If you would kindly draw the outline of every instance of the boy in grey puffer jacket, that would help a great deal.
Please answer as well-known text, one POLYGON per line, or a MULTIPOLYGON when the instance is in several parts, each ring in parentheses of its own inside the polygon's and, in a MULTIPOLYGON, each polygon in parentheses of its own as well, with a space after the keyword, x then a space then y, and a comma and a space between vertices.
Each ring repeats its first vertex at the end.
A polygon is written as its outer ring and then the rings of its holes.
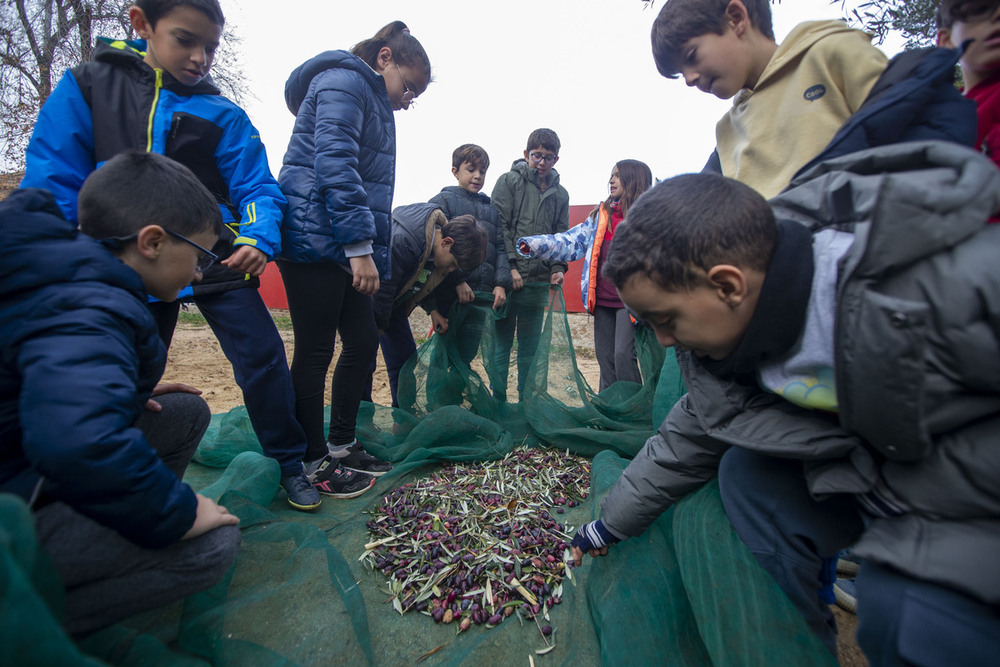
POLYGON ((849 545, 863 562, 858 579, 859 642, 872 664, 986 664, 1000 652, 1000 462, 995 445, 1000 429, 1000 227, 986 224, 1000 199, 1000 175, 987 159, 957 145, 930 142, 902 144, 855 153, 823 163, 798 177, 770 206, 748 187, 714 175, 686 175, 661 183, 637 201, 614 241, 605 274, 617 285, 624 303, 654 328, 662 345, 675 346, 688 391, 622 475, 603 503, 601 519, 581 528, 574 541, 574 556, 607 554, 607 545, 642 533, 666 508, 717 474, 725 510, 741 539, 801 612, 813 630, 834 650, 835 629, 827 605, 819 599, 824 561, 849 545))

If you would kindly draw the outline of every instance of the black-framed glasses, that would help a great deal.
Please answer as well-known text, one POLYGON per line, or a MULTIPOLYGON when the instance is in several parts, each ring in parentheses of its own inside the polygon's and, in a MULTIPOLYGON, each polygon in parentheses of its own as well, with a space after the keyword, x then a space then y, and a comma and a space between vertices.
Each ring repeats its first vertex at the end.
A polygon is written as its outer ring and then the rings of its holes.
POLYGON ((538 163, 542 163, 553 164, 557 161, 558 157, 557 155, 545 155, 540 153, 534 152, 530 152, 529 157, 533 162, 538 163))
POLYGON ((953 6, 950 12, 953 18, 964 23, 978 23, 987 20, 993 16, 1000 4, 1000 0, 968 0, 958 3, 953 6))
MULTIPOLYGON (((186 237, 169 229, 163 228, 167 234, 196 248, 199 252, 195 270, 200 273, 204 273, 220 259, 216 254, 194 242, 186 237)), ((137 239, 138 233, 126 236, 118 237, 108 237, 98 240, 98 243, 107 248, 114 250, 121 249, 124 245, 137 239)))
POLYGON ((398 66, 398 63, 394 62, 404 87, 404 93, 401 99, 405 109, 411 106, 415 106, 415 94, 408 86, 398 66))
POLYGON ((196 269, 199 273, 205 273, 219 258, 215 254, 184 236, 174 231, 164 228, 164 231, 171 236, 180 240, 196 248, 200 253, 197 260, 196 269))

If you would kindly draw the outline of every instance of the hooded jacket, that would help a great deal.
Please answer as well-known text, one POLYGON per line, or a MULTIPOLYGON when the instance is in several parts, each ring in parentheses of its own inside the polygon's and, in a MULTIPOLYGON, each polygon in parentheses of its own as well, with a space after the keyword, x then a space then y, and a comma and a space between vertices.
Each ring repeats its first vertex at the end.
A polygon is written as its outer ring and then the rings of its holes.
POLYGON ((467 276, 458 269, 448 279, 448 283, 456 285, 464 279, 473 290, 489 292, 497 286, 503 287, 508 293, 513 288, 509 261, 505 250, 497 212, 489 197, 481 192, 473 193, 456 186, 449 186, 442 189, 440 193, 431 198, 429 202, 439 206, 448 220, 461 215, 473 215, 488 232, 488 243, 486 256, 481 266, 467 276))
POLYGON ((805 462, 806 480, 813 494, 886 492, 903 512, 896 516, 874 516, 853 551, 860 557, 889 565, 913 577, 949 586, 995 606, 1000 598, 1000 462, 995 444, 1000 434, 1000 268, 995 259, 1000 249, 1000 228, 986 222, 1000 200, 1000 175, 988 159, 966 148, 943 142, 899 144, 844 156, 821 164, 798 178, 772 204, 778 219, 804 224, 815 233, 827 228, 853 232, 854 243, 838 263, 832 355, 838 411, 835 415, 803 409, 763 389, 712 374, 703 361, 682 350, 677 353, 688 391, 608 494, 601 511, 605 525, 618 536, 638 536, 668 506, 715 475, 720 457, 731 445, 805 462))
POLYGON ((552 272, 567 272, 566 262, 521 258, 516 251, 516 241, 519 237, 566 232, 569 225, 569 194, 560 184, 558 173, 553 168, 548 174, 548 184, 544 192, 539 188, 537 169, 531 169, 523 158, 513 162, 511 170, 501 176, 495 186, 492 195, 493 204, 497 210, 503 233, 503 241, 511 269, 519 272, 524 282, 549 282, 552 272))
POLYGON ((309 60, 293 71, 286 83, 285 98, 287 107, 297 117, 278 181, 290 204, 282 227, 283 259, 299 263, 315 262, 348 264, 350 257, 371 254, 383 281, 390 276, 391 213, 395 167, 395 126, 392 106, 383 78, 361 59, 345 50, 325 52, 309 60))
POLYGON ((63 217, 54 197, 46 191, 17 190, 0 207, 0 317, 0 491, 30 500, 39 484, 44 495, 64 503, 145 548, 159 548, 176 541, 193 526, 197 504, 196 495, 169 470, 134 424, 163 371, 167 356, 146 303, 146 292, 138 274, 63 217))
MULTIPOLYGON (((152 68, 144 62, 145 40, 117 41, 99 40, 93 60, 67 71, 41 109, 26 154, 26 173, 20 186, 46 189, 53 193, 66 219, 76 221, 77 196, 85 178, 110 158, 129 148, 164 154, 190 168, 218 200, 226 230, 212 251, 223 259, 231 255, 234 246, 251 245, 273 259, 280 250, 279 228, 287 203, 269 169, 264 146, 245 112, 226 98, 206 79, 193 86, 183 85, 165 71, 152 68)), ((181 296, 217 293, 228 289, 259 286, 259 280, 216 263, 199 282, 181 292, 181 296)))

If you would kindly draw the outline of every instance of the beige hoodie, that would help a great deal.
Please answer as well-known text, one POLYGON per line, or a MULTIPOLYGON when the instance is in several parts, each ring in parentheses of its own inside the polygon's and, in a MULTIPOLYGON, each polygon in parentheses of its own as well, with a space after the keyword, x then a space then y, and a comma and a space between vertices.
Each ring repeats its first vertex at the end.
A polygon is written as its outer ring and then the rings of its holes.
POLYGON ((773 197, 786 187, 795 173, 824 149, 844 122, 859 108, 888 62, 883 53, 870 44, 871 35, 847 27, 842 21, 830 20, 803 23, 797 26, 778 47, 753 90, 743 89, 734 98, 733 108, 718 122, 716 130, 717 146, 723 173, 752 187, 767 198, 773 197))

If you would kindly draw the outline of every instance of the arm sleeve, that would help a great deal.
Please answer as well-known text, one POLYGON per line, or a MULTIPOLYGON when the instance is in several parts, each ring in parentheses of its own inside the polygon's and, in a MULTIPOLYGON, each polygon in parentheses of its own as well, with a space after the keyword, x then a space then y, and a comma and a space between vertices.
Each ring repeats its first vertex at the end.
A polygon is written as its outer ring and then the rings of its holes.
POLYGON ((501 235, 510 268, 515 268, 516 253, 515 246, 516 221, 514 219, 514 193, 505 175, 498 180, 491 195, 491 201, 497 212, 501 235))
POLYGON ((358 74, 347 70, 332 69, 318 75, 316 95, 315 150, 315 171, 318 191, 323 198, 333 227, 334 237, 338 244, 347 247, 366 241, 371 242, 376 238, 375 217, 368 205, 368 197, 360 171, 361 135, 364 124, 365 104, 362 87, 368 84, 357 80, 358 74))
POLYGON ((51 192, 66 218, 71 221, 77 221, 77 200, 79 191, 86 177, 96 169, 93 140, 93 122, 91 112, 72 73, 67 71, 40 110, 26 153, 26 170, 20 187, 42 188, 51 192))
POLYGON ((888 61, 884 54, 868 42, 868 36, 863 33, 858 34, 853 32, 834 37, 828 55, 827 64, 852 115, 861 107, 875 83, 886 69, 888 61))
POLYGON ((591 216, 583 223, 559 234, 545 234, 519 238, 516 249, 519 255, 562 262, 574 261, 584 258, 592 245, 597 223, 591 216), (529 247, 529 253, 525 255, 521 253, 520 246, 521 242, 527 243, 529 247))
POLYGON ((217 165, 230 190, 230 197, 240 212, 239 229, 233 245, 249 245, 263 251, 271 260, 280 253, 281 246, 280 227, 288 204, 269 168, 265 149, 258 132, 241 109, 236 122, 228 128, 216 152, 217 165))
POLYGON ((194 523, 197 504, 196 495, 169 470, 138 429, 133 427, 137 400, 135 379, 137 372, 133 337, 115 326, 113 316, 103 313, 83 324, 73 322, 31 339, 20 349, 17 364, 23 380, 19 403, 25 455, 47 483, 46 491, 80 512, 145 548, 159 548, 179 540, 194 523))
MULTIPOLYGON (((555 223, 554 232, 558 235, 566 232, 569 228, 569 195, 563 188, 563 193, 564 197, 560 200, 555 223)), ((549 268, 551 273, 568 271, 568 265, 565 260, 555 259, 549 268)))

